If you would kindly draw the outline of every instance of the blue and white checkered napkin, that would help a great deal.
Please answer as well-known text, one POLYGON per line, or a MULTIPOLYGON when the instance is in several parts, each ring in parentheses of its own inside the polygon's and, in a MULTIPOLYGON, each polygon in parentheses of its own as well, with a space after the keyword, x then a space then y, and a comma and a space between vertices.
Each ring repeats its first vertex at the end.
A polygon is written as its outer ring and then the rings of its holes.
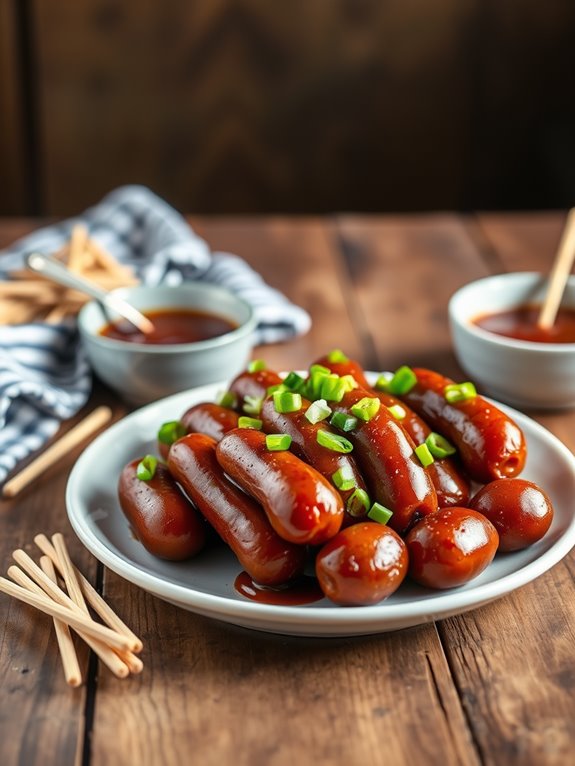
MULTIPOLYGON (((37 231, 14 244, 0 259, 0 279, 7 279, 11 270, 22 268, 24 255, 32 251, 55 252, 67 242, 74 224, 85 223, 91 236, 120 262, 131 266, 143 284, 177 284, 190 279, 225 286, 251 304, 258 319, 257 343, 273 343, 306 333, 310 326, 310 315, 269 285, 240 258, 229 253, 211 252, 206 242, 196 235, 177 212, 144 186, 128 186, 117 189, 79 217, 37 231)), ((53 325, 30 324, 0 327, 0 483, 17 463, 42 446, 57 430, 61 420, 70 417, 86 403, 91 387, 91 373, 81 347, 75 327, 69 324, 53 325)))

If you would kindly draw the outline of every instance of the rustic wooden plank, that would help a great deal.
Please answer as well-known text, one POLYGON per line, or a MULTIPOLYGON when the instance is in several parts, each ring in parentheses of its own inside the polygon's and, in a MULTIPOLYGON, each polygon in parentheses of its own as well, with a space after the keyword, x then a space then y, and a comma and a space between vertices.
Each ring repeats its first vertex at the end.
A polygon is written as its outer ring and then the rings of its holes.
MULTIPOLYGON (((575 674, 575 657, 572 649, 575 636, 575 557, 570 553, 566 559, 536 581, 496 603, 470 614, 447 620, 438 626, 470 725, 485 764, 563 764, 570 761, 575 747, 575 731, 572 724, 575 714, 574 678, 575 674)), ((546 271, 559 237, 564 215, 547 213, 534 215, 480 215, 477 220, 483 235, 505 271, 526 270, 546 271)), ((575 449, 574 429, 575 417, 573 413, 539 413, 529 413, 558 436, 571 450, 575 449)))
MULTIPOLYGON (((92 766, 136 758, 143 764, 182 762, 191 752, 202 764, 237 763, 279 766, 300 762, 322 765, 343 762, 352 764, 379 763, 473 764, 478 762, 435 630, 432 625, 381 637, 325 640, 289 638, 250 632, 189 614, 141 593, 137 597, 121 578, 107 572, 106 592, 114 602, 128 607, 130 623, 136 626, 146 641, 144 674, 124 685, 111 680, 98 690, 92 739, 92 766)), ((214 248, 232 249, 245 258, 273 284, 312 312, 314 323, 309 336, 296 342, 258 349, 258 354, 277 366, 299 366, 337 343, 362 356, 361 333, 345 311, 351 297, 350 282, 340 278, 342 268, 331 232, 314 219, 256 221, 195 219, 193 223, 214 248)))
POLYGON ((144 628, 146 647, 144 674, 128 683, 111 683, 98 690, 92 764, 123 763, 127 754, 141 764, 180 763, 193 751, 194 761, 209 766, 232 762, 254 766, 290 766, 294 763, 316 763, 321 766, 344 762, 353 766, 369 763, 477 764, 444 665, 437 652, 437 640, 433 628, 419 628, 382 636, 348 639, 303 639, 270 635, 228 626, 181 611, 147 596, 136 600, 144 628))
POLYGON ((403 363, 439 369, 449 374, 460 374, 450 347, 447 318, 447 303, 451 294, 466 282, 487 275, 487 269, 481 256, 468 234, 464 222, 452 215, 423 215, 406 217, 396 216, 379 217, 351 216, 339 219, 339 232, 348 263, 349 277, 353 282, 366 331, 370 334, 373 353, 371 364, 377 369, 395 369, 403 363))

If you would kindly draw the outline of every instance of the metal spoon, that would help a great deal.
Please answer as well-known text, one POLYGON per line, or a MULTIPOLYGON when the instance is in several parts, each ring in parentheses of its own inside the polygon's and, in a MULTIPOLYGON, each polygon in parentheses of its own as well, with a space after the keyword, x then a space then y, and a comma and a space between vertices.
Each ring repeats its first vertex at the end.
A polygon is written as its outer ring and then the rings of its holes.
POLYGON ((77 275, 67 269, 65 265, 56 259, 41 253, 31 253, 25 258, 28 268, 58 283, 70 288, 75 289, 95 299, 109 309, 119 314, 144 334, 148 334, 154 331, 154 324, 139 311, 124 299, 77 275))

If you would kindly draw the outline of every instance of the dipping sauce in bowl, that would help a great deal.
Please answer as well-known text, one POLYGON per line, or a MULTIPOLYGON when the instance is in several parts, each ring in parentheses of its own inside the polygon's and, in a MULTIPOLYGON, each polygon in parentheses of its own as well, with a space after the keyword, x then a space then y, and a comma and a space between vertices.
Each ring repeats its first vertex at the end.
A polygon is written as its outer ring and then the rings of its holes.
POLYGON ((181 309, 160 309, 143 313, 154 324, 154 331, 147 334, 141 332, 127 321, 121 320, 106 325, 100 330, 100 334, 106 337, 131 343, 154 345, 167 345, 189 343, 194 343, 207 340, 221 336, 235 329, 239 326, 228 319, 218 315, 202 311, 181 309))
POLYGON ((524 305, 509 310, 481 315, 473 319, 473 323, 482 329, 498 335, 518 340, 539 343, 575 343, 575 309, 559 308, 553 327, 547 329, 541 328, 537 324, 541 307, 533 305, 524 305))

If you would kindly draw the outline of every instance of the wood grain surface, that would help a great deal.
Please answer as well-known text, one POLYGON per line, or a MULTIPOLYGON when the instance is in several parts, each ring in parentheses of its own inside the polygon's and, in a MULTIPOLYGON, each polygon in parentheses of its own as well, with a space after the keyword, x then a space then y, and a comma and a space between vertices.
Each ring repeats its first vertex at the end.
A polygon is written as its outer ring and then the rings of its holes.
MULTIPOLYGON (((342 764, 500 766, 511 764, 556 765, 569 763, 575 748, 575 563, 572 555, 530 585, 494 603, 464 615, 394 633, 354 638, 312 639, 270 635, 219 623, 162 602, 100 566, 74 537, 66 518, 63 493, 75 454, 17 498, 0 502, 0 568, 4 574, 16 546, 33 552, 32 537, 38 532, 64 531, 76 563, 145 642, 143 674, 118 681, 83 652, 81 659, 88 672, 87 684, 76 690, 66 688, 49 619, 4 597, 0 598, 0 759, 1 766, 102 766, 137 763, 146 766, 181 764, 272 766, 342 764)), ((314 319, 311 333, 292 342, 259 348, 254 353, 276 368, 301 367, 336 345, 369 366, 384 369, 404 362, 430 365, 454 374, 459 371, 448 338, 446 306, 450 294, 463 283, 493 272, 523 268, 547 270, 565 218, 561 213, 544 215, 291 218, 191 218, 192 223, 214 248, 232 251, 246 259, 265 279, 308 310, 314 319)), ((575 444, 573 413, 529 413, 573 448, 575 444)), ((117 419, 129 410, 103 387, 98 385, 89 406, 109 402, 117 419)), ((0 247, 34 225, 30 221, 0 223, 0 247)))

